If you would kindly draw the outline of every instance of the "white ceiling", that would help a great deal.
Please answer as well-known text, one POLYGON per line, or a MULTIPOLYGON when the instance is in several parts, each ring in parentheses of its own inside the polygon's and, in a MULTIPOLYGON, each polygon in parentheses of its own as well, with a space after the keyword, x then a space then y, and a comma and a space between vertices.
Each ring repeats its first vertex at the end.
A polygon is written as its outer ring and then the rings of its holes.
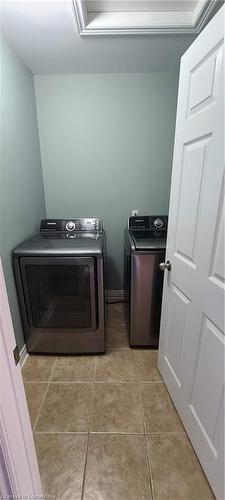
POLYGON ((34 74, 77 73, 132 72, 173 71, 177 70, 180 58, 193 39, 193 35, 160 35, 146 36, 80 37, 74 13, 72 2, 68 0, 61 1, 35 0, 19 1, 3 0, 1 4, 1 22, 3 30, 10 43, 21 58, 34 74))
MULTIPOLYGON (((21 58, 34 74, 87 73, 123 73, 161 71, 177 71, 179 64, 180 58, 196 36, 187 34, 122 36, 81 37, 79 33, 72 0, 2 0, 0 4, 1 8, 1 27, 9 42, 21 58)), ((172 10, 178 1, 183 4, 187 4, 186 0, 164 1, 161 6, 168 1, 172 10)), ((119 0, 104 0, 104 4, 106 1, 109 9, 119 0)), ((135 7, 139 3, 143 5, 144 0, 132 0, 135 7)), ((156 8, 156 3, 162 0, 154 1, 146 0, 151 2, 152 8, 156 8)), ((193 9, 195 2, 190 1, 193 9)), ((125 5, 130 6, 130 0, 125 5)))

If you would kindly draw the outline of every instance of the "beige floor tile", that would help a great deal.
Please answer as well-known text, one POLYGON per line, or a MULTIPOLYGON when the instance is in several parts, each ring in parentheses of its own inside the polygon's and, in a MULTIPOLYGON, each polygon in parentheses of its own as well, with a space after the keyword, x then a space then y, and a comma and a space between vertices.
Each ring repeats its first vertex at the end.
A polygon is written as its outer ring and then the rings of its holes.
POLYGON ((122 303, 120 304, 111 304, 107 305, 106 316, 106 320, 108 325, 112 325, 120 323, 120 324, 124 324, 125 323, 125 319, 124 304, 122 303))
POLYGON ((158 432, 180 432, 184 431, 184 429, 177 413, 168 393, 163 383, 153 383, 149 384, 141 384, 142 396, 143 400, 144 416, 146 431, 147 433, 158 432))
POLYGON ((58 357, 52 373, 52 381, 93 381, 94 376, 95 362, 95 356, 68 356, 64 357, 58 357))
POLYGON ((24 383, 24 385, 26 396, 29 412, 32 428, 33 426, 39 409, 42 401, 43 396, 47 386, 47 383, 24 383))
POLYGON ((214 498, 205 476, 188 439, 185 434, 171 435, 153 435, 147 437, 152 471, 155 500, 210 500, 214 498))
POLYGON ((84 492, 84 500, 151 500, 151 496, 149 483, 147 459, 146 455, 145 440, 143 436, 137 436, 97 435, 91 435, 89 446, 85 479, 84 492))
POLYGON ((153 382, 162 380, 159 372, 157 366, 157 361, 158 351, 154 350, 135 350, 135 352, 137 363, 139 376, 139 380, 144 382, 145 381, 153 382))
POLYGON ((129 348, 129 344, 128 335, 127 329, 125 325, 117 324, 119 325, 106 326, 106 343, 108 348, 129 348))
POLYGON ((95 394, 93 412, 91 422, 91 432, 116 432, 139 433, 143 432, 143 428, 141 412, 140 394, 138 384, 134 383, 100 383, 95 385, 95 394))
POLYGON ((83 475, 85 459, 87 436, 82 435, 60 434, 35 434, 35 442, 38 461, 44 494, 53 500, 80 500, 81 496, 83 475))
POLYGON ((33 355, 29 355, 29 356, 23 368, 22 367, 22 372, 23 380, 27 382, 39 381, 43 382, 48 381, 51 373, 52 368, 56 358, 53 356, 45 356, 33 355))
POLYGON ((131 350, 122 350, 111 350, 107 351, 105 355, 97 358, 96 377, 96 381, 132 381, 137 380, 137 374, 135 358, 134 352, 131 350))
POLYGON ((43 406, 40 413, 35 430, 39 431, 66 432, 88 432, 90 406, 92 397, 92 384, 84 383, 55 383, 49 385, 43 406))

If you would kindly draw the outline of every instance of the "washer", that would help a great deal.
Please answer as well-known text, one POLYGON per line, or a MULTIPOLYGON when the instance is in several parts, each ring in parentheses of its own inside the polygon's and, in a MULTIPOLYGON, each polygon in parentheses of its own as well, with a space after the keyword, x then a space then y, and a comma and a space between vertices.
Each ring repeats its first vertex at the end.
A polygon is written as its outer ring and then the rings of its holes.
POLYGON ((105 352, 104 303, 104 272, 105 234, 102 220, 97 218, 73 218, 71 219, 47 219, 41 221, 40 232, 22 243, 13 252, 13 264, 20 308, 27 349, 29 353, 101 353, 105 352))
POLYGON ((152 216, 130 217, 128 220, 128 227, 125 231, 125 235, 124 239, 125 243, 124 248, 125 263, 124 267, 125 271, 125 293, 126 313, 127 323, 129 331, 129 340, 131 346, 145 346, 158 348, 161 309, 163 281, 163 274, 159 269, 159 264, 165 260, 166 238, 167 232, 168 216, 154 215, 152 216))

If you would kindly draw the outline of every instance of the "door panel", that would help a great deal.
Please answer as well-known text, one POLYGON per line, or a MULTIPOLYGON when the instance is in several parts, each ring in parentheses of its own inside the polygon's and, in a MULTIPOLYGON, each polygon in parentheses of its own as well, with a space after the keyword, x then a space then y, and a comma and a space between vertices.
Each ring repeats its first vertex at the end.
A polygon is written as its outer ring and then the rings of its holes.
POLYGON ((170 300, 170 305, 168 313, 168 333, 165 352, 165 356, 168 366, 172 373, 179 387, 181 384, 180 380, 181 374, 181 367, 180 363, 183 343, 185 334, 188 311, 190 301, 176 286, 172 285, 170 300))
POLYGON ((224 381, 219 370, 216 368, 222 366, 223 362, 224 337, 221 331, 206 317, 204 317, 202 323, 202 329, 200 333, 199 351, 198 353, 196 365, 194 372, 192 387, 193 387, 189 404, 193 412, 197 415, 199 420, 201 422, 202 432, 204 429, 212 444, 213 442, 220 409, 220 405, 222 398, 224 381))
POLYGON ((224 6, 212 20, 184 55, 181 64, 171 190, 166 260, 171 261, 172 269, 170 273, 165 273, 160 338, 160 344, 158 366, 216 496, 220 500, 224 497, 224 480, 223 473, 224 455, 221 443, 224 433, 224 408, 222 403, 224 391, 224 222, 224 163, 223 159, 224 131, 223 109, 224 103, 224 78, 223 74, 224 60, 223 49, 224 27, 224 6))
MULTIPOLYGON (((209 274, 209 279, 216 285, 224 289, 225 287, 224 264, 224 222, 225 224, 224 217, 224 189, 222 189, 220 206, 218 212, 218 218, 215 232, 214 241, 215 243, 212 250, 211 258, 211 262, 209 274)), ((224 183, 222 183, 222 187, 224 187, 224 183)))
POLYGON ((191 72, 190 77, 190 93, 188 105, 188 114, 190 118, 193 114, 201 110, 205 107, 212 103, 215 98, 216 85, 217 79, 217 74, 216 69, 219 62, 219 58, 218 57, 221 52, 221 48, 219 43, 219 48, 216 46, 214 50, 205 58, 201 61, 197 65, 191 72), (201 82, 201 85, 198 83, 201 82))
POLYGON ((194 254, 197 227, 196 226, 196 222, 198 215, 201 195, 201 191, 207 146, 210 139, 210 137, 206 138, 201 138, 184 146, 182 173, 180 193, 179 201, 178 220, 177 241, 176 243, 177 253, 182 255, 187 261, 187 265, 196 266, 194 254))

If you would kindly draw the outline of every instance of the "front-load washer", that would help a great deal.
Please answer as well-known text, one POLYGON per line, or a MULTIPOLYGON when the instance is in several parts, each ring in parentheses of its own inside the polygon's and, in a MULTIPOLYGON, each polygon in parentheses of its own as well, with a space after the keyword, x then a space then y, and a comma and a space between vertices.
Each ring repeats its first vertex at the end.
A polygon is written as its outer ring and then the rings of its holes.
POLYGON ((147 347, 158 348, 163 282, 163 274, 159 268, 159 263, 164 262, 165 256, 168 216, 151 216, 129 217, 128 222, 128 227, 125 231, 124 244, 125 270, 125 295, 126 315, 129 332, 129 341, 131 346, 147 347))
POLYGON ((26 240, 13 250, 13 265, 24 332, 27 349, 29 353, 58 353, 62 354, 83 353, 105 353, 104 300, 104 268, 105 234, 102 220, 97 218, 73 218, 71 219, 47 219, 41 221, 40 233, 26 240))

